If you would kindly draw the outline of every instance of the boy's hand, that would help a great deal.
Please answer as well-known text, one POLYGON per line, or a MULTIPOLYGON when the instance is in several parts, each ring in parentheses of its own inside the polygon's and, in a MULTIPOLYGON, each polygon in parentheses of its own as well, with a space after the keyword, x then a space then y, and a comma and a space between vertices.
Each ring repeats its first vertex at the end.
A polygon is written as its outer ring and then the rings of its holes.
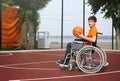
POLYGON ((76 35, 76 37, 81 38, 85 37, 82 35, 84 34, 79 34, 81 35, 76 35))

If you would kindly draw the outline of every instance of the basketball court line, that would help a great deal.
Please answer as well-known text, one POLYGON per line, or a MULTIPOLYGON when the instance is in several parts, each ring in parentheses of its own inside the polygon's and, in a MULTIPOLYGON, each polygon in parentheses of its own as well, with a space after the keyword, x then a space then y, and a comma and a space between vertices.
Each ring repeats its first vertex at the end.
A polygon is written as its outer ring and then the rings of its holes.
POLYGON ((31 52, 28 54, 33 55, 31 54, 35 55, 35 54, 40 55, 47 55, 52 56, 50 55, 59 56, 64 56, 64 54, 50 54, 38 53, 33 52, 31 53, 31 52))
POLYGON ((0 65, 2 67, 6 67, 18 65, 22 65, 35 64, 39 64, 46 63, 57 62, 55 60, 53 61, 48 61, 40 62, 36 62, 26 63, 22 63, 10 64, 0 65))
POLYGON ((48 63, 57 62, 55 61, 45 61, 43 62, 36 62, 26 63, 22 63, 12 64, 0 65, 1 68, 16 69, 23 70, 60 70, 57 68, 32 68, 20 67, 15 67, 13 66, 19 65, 23 65, 36 64, 48 63))
MULTIPOLYGON (((0 51, 2 53, 7 53, 11 52, 12 53, 17 52, 15 53, 20 52, 39 52, 52 51, 65 51, 67 49, 51 49, 45 50, 47 49, 43 50, 22 50, 10 51, 0 51)), ((111 51, 116 52, 120 52, 120 50, 116 50, 106 49, 102 49, 105 51, 109 51, 107 52, 111 51)))
POLYGON ((0 57, 3 56, 12 56, 14 54, 10 52, 8 53, 0 53, 0 57))
POLYGON ((13 67, 9 66, 11 67, 1 67, 4 68, 12 69, 23 70, 42 70, 49 71, 47 70, 51 71, 55 70, 56 71, 61 69, 55 68, 43 68, 45 67, 41 68, 31 68, 19 67, 13 67))
POLYGON ((35 80, 33 81, 38 80, 48 80, 61 79, 74 78, 87 77, 91 76, 104 75, 110 74, 119 73, 120 71, 120 70, 116 70, 118 71, 113 71, 100 73, 91 74, 79 75, 67 76, 63 76, 53 77, 41 78, 37 78, 27 79, 23 79, 11 80, 8 81, 31 81, 35 80))
MULTIPOLYGON (((19 53, 26 53, 27 52, 27 54, 33 55, 32 54, 38 54, 38 55, 55 55, 55 56, 64 56, 64 54, 45 54, 47 51, 35 51, 35 52, 34 51, 28 52, 26 51, 19 52, 19 53), (39 52, 44 52, 44 53, 39 53, 39 52)), ((11 51, 10 53, 9 51, 5 51, 5 52, 0 52, 0 56, 11 56, 15 54, 18 53, 18 51, 11 51), (2 54, 1 54, 2 53, 2 54)), ((49 51, 49 50, 48 50, 49 51)), ((52 51, 52 50, 51 51, 52 51)), ((54 51, 53 52, 54 52, 54 51)))
POLYGON ((14 52, 12 53, 17 52, 40 52, 53 51, 64 51, 66 49, 53 49, 45 50, 47 49, 43 50, 22 50, 10 51, 0 51, 2 53, 7 53, 12 52, 10 53, 14 52))

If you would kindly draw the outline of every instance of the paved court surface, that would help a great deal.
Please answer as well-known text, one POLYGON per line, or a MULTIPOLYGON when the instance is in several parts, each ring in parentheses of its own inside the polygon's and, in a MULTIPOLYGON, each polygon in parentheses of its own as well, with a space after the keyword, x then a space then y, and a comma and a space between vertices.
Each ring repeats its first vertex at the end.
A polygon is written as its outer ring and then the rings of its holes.
POLYGON ((82 71, 78 70, 69 71, 67 70, 61 70, 61 69, 56 63, 55 64, 56 60, 62 59, 64 56, 65 50, 48 50, 44 51, 40 50, 42 51, 27 51, 5 52, 0 52, 0 81, 120 81, 120 52, 118 51, 106 51, 108 59, 109 64, 110 65, 104 68, 98 73, 91 74, 83 73, 82 71))

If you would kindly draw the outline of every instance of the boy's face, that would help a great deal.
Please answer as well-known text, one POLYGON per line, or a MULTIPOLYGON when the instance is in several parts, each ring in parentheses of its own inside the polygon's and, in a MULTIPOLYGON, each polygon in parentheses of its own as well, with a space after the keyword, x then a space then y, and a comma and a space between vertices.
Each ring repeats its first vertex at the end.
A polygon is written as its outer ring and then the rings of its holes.
POLYGON ((88 23, 89 27, 95 26, 96 24, 97 23, 93 21, 95 20, 88 20, 88 23))

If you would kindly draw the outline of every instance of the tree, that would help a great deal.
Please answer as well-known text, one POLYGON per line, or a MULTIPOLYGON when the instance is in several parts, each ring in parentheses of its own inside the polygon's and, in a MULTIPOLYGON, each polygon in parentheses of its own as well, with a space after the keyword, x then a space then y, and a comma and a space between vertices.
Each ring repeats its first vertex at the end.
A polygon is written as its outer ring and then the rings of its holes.
POLYGON ((36 37, 35 39, 36 32, 35 32, 37 29, 40 21, 39 19, 39 15, 37 11, 44 8, 45 6, 46 8, 46 6, 50 0, 2 0, 2 3, 9 4, 7 5, 15 6, 19 7, 19 24, 18 29, 20 30, 21 34, 21 40, 22 48, 27 49, 33 49, 35 45, 35 43, 36 37))
POLYGON ((114 29, 115 27, 116 37, 116 49, 119 49, 120 51, 120 0, 88 0, 88 2, 87 2, 92 8, 91 9, 94 15, 95 14, 96 14, 100 9, 101 13, 105 13, 104 18, 112 18, 114 29))

